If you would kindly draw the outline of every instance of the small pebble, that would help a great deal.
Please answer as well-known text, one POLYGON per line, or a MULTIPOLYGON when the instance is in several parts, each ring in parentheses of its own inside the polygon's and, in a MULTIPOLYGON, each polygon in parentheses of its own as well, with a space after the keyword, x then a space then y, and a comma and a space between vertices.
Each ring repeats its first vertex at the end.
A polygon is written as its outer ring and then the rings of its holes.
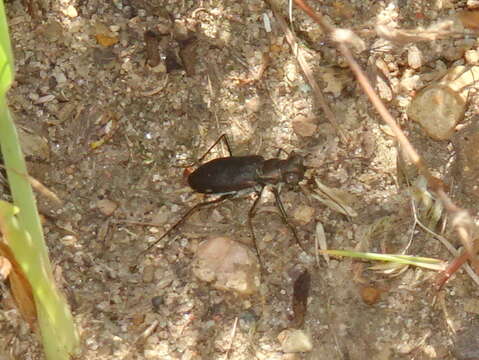
POLYGON ((464 55, 465 57, 466 62, 471 65, 478 65, 479 63, 479 53, 477 49, 473 49, 475 50, 467 50, 464 55))
POLYGON ((301 205, 296 208, 296 209, 293 214, 294 219, 303 225, 305 225, 309 223, 312 219, 314 215, 314 208, 305 205, 301 205))
POLYGON ((162 305, 164 304, 164 300, 163 296, 154 296, 151 300, 153 309, 155 312, 159 312, 159 309, 160 311, 162 305))
POLYGON ((285 66, 284 70, 288 81, 293 82, 297 80, 298 78, 298 71, 296 65, 293 63, 287 63, 285 66))
POLYGON ((408 63, 411 68, 416 69, 420 68, 421 67, 423 62, 422 59, 422 55, 420 51, 416 45, 412 45, 408 50, 408 63))
POLYGON ((433 85, 419 91, 412 101, 408 109, 408 116, 415 121, 419 123, 427 134, 432 138, 438 140, 444 140, 448 139, 453 135, 455 126, 464 115, 465 108, 465 104, 460 95, 447 86, 433 85))
POLYGON ((199 244, 195 260, 193 264, 193 272, 195 276, 204 281, 211 282, 214 287, 223 290, 235 292, 244 295, 250 295, 258 290, 260 282, 260 275, 258 261, 254 252, 244 245, 225 237, 217 237, 205 241, 199 244))
POLYGON ((287 329, 278 334, 278 340, 281 344, 282 351, 286 353, 309 352, 313 349, 311 337, 302 330, 298 329, 287 329))
POLYGON ((143 282, 145 283, 149 283, 153 281, 154 277, 154 267, 151 265, 147 265, 143 270, 143 282))
POLYGON ((71 5, 67 7, 63 12, 65 15, 71 18, 74 18, 78 16, 78 13, 76 9, 73 5, 71 5))
POLYGON ((64 73, 60 71, 55 73, 54 72, 54 77, 56 81, 58 84, 62 84, 66 82, 67 80, 67 79, 64 73))
POLYGON ((262 106, 262 102, 260 98, 258 97, 254 97, 247 100, 246 99, 245 105, 246 109, 254 113, 259 111, 260 110, 262 106))
POLYGON ((377 303, 380 299, 381 292, 379 289, 372 287, 366 286, 368 287, 362 287, 360 290, 360 294, 363 301, 365 303, 368 305, 373 305, 377 303))
POLYGON ((107 199, 101 199, 96 204, 98 209, 103 215, 107 216, 111 216, 118 207, 117 203, 111 200, 107 199))
POLYGON ((303 115, 299 115, 294 118, 294 119, 292 123, 292 126, 295 133, 300 136, 307 137, 313 136, 316 133, 317 129, 317 125, 315 119, 312 117, 307 117, 303 115))

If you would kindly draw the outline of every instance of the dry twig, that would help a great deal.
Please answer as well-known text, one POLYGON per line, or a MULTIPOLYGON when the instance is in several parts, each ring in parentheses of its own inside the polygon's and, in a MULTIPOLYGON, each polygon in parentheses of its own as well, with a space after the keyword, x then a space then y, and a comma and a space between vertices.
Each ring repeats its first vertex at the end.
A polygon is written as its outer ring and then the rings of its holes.
POLYGON ((231 337, 226 354, 224 360, 228 360, 230 352, 232 348, 234 339, 236 334, 236 330, 238 321, 238 317, 235 318, 235 319, 231 333, 231 337))
POLYGON ((299 46, 293 33, 282 16, 273 0, 265 0, 271 8, 279 25, 284 33, 295 57, 314 93, 318 102, 327 118, 334 127, 344 144, 348 143, 348 138, 338 123, 334 114, 327 103, 325 99, 310 67, 303 55, 303 51, 299 46))

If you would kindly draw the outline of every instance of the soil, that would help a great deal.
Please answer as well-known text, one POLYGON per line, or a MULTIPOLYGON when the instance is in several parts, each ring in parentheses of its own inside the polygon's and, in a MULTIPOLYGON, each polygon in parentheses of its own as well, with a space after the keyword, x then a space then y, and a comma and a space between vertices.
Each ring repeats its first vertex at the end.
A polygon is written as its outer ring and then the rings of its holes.
MULTIPOLYGON (((444 211, 439 221, 426 215, 435 206, 423 189, 419 196, 407 184, 418 184, 414 169, 398 153, 394 136, 377 115, 335 47, 314 22, 297 9, 293 11, 295 35, 347 140, 343 139, 325 117, 268 5, 261 0, 239 1, 46 0, 35 2, 10 1, 6 4, 17 71, 8 99, 21 133, 31 174, 63 200, 63 206, 54 205, 41 193, 37 197, 57 282, 66 294, 81 336, 83 359, 464 359, 478 357, 477 342, 459 337, 477 324, 478 287, 461 269, 439 293, 432 284, 437 272, 414 267, 373 271, 368 264, 347 258, 315 261, 316 224, 323 224, 328 248, 390 253, 403 253, 449 260, 454 258, 436 238, 416 225, 412 205, 422 222, 458 246, 444 211), (272 193, 266 190, 253 221, 264 265, 259 292, 247 297, 216 289, 192 276, 191 266, 198 243, 214 235, 226 236, 252 246, 247 220, 254 193, 198 211, 147 254, 141 253, 205 196, 192 192, 185 180, 186 170, 225 132, 235 155, 258 154, 268 158, 276 157, 279 148, 303 155, 308 169, 302 191, 283 190, 280 198, 308 253, 301 251, 277 210, 272 193), (312 352, 283 354, 278 334, 292 324, 294 280, 307 268, 312 278, 303 330, 312 336, 312 352), (314 198, 315 180, 342 192, 342 201, 353 208, 357 216, 346 216, 314 198), (265 31, 265 18, 270 19, 271 31, 265 31)), ((429 82, 431 72, 465 62, 464 51, 478 51, 474 38, 459 37, 415 43, 422 56, 422 65, 408 58, 408 46, 379 39, 374 30, 377 23, 390 23, 405 29, 424 28, 467 7, 465 1, 332 1, 310 2, 336 25, 356 31, 366 42, 367 50, 355 55, 373 80, 387 106, 435 174, 451 185, 453 197, 476 217, 479 207, 471 198, 472 174, 463 185, 454 163, 463 141, 434 141, 406 117, 407 107, 414 93, 429 82)), ((42 359, 41 347, 6 295, 0 304, 0 359, 42 359)), ((471 123, 478 104, 472 90, 463 124, 471 123)), ((225 149, 218 145, 207 159, 225 155, 225 149)), ((279 2, 287 19, 287 1, 279 2)))

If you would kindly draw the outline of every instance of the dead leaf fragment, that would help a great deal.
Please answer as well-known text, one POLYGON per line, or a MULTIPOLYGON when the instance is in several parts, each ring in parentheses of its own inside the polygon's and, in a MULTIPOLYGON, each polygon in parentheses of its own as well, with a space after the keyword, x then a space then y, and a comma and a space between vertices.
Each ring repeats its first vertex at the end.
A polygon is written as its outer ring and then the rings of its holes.
POLYGON ((183 64, 183 66, 188 76, 194 76, 196 72, 195 69, 197 61, 198 63, 197 56, 197 47, 198 43, 196 37, 192 37, 183 41, 179 41, 180 46, 179 55, 183 64))
POLYGON ((37 317, 36 307, 33 296, 33 291, 30 283, 23 271, 21 267, 16 260, 14 255, 9 246, 5 242, 0 242, 0 256, 8 261, 11 265, 11 269, 9 272, 9 283, 12 294, 19 311, 24 319, 26 320, 32 329, 34 329, 37 317))
POLYGON ((339 97, 342 91, 346 84, 349 80, 347 76, 340 72, 330 68, 325 68, 321 71, 320 75, 322 79, 326 84, 324 88, 324 92, 332 93, 335 97, 339 97))
POLYGON ((105 47, 109 47, 115 45, 119 40, 117 36, 112 36, 101 34, 96 34, 95 36, 97 41, 101 46, 105 47))
POLYGON ((146 53, 147 64, 152 67, 155 67, 160 64, 161 60, 160 49, 160 35, 153 31, 149 30, 144 33, 144 37, 146 53))
POLYGON ((475 30, 479 30, 479 10, 475 10, 473 11, 462 11, 458 13, 458 17, 464 27, 470 29, 475 30))
POLYGON ((6 257, 0 256, 0 280, 2 281, 6 280, 8 276, 10 273, 12 266, 10 262, 6 257))
POLYGON ((354 217, 358 215, 356 211, 352 207, 355 201, 355 197, 351 194, 344 190, 335 188, 331 188, 323 184, 317 179, 315 179, 318 189, 311 195, 316 199, 331 209, 335 211, 343 214, 347 216, 354 217))
POLYGON ((294 315, 292 327, 299 328, 303 326, 304 324, 305 315, 307 310, 307 300, 309 295, 311 279, 310 273, 306 270, 302 273, 301 273, 294 283, 293 297, 292 306, 294 315))
MULTIPOLYGON (((316 248, 318 248, 323 251, 328 249, 326 237, 324 229, 324 227, 321 222, 316 223, 315 236, 315 240, 317 241, 317 245, 316 248)), ((322 253, 323 257, 328 265, 329 265, 330 261, 330 256, 326 253, 322 253)), ((317 254, 316 255, 316 261, 319 267, 319 258, 317 254)))

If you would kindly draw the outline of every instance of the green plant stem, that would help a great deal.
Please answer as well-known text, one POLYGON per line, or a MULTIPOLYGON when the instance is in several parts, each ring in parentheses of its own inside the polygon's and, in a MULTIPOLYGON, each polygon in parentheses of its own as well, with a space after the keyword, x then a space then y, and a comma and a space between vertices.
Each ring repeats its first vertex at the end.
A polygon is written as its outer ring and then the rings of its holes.
POLYGON ((3 0, 0 0, 0 148, 7 173, 10 188, 14 204, 19 210, 18 214, 14 216, 15 208, 7 203, 1 203, 3 211, 3 234, 12 250, 17 261, 22 268, 31 284, 38 315, 38 321, 45 353, 47 360, 68 360, 78 351, 79 338, 74 326, 73 319, 67 303, 55 284, 49 259, 34 195, 27 173, 26 165, 23 157, 17 132, 6 101, 6 91, 11 85, 14 69, 3 0))

